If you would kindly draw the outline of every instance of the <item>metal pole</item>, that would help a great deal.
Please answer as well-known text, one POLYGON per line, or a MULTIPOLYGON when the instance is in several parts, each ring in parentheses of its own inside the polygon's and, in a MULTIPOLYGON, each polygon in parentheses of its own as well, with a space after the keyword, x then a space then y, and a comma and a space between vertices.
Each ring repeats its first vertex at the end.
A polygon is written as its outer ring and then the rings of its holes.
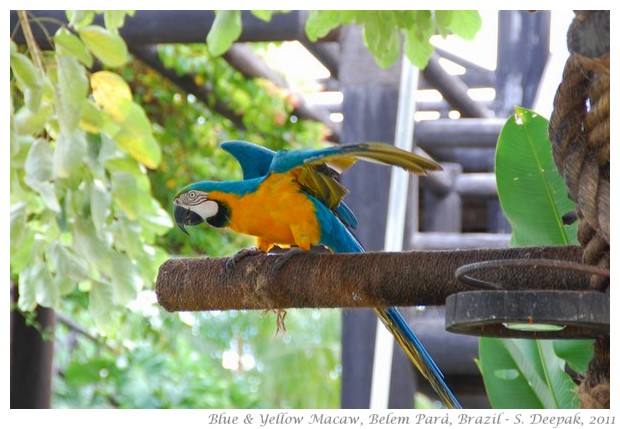
MULTIPOLYGON (((405 217, 407 206, 408 188, 410 177, 408 173, 402 169, 392 167, 384 247, 384 251, 402 251, 403 245, 405 222, 405 217)), ((388 405, 394 343, 394 339, 379 319, 377 323, 372 378, 370 404, 370 409, 386 409, 388 405)), ((408 151, 412 151, 413 147, 414 115, 415 109, 415 93, 417 89, 419 72, 403 55, 395 136, 395 146, 408 151)), ((417 199, 417 179, 413 183, 417 199)))

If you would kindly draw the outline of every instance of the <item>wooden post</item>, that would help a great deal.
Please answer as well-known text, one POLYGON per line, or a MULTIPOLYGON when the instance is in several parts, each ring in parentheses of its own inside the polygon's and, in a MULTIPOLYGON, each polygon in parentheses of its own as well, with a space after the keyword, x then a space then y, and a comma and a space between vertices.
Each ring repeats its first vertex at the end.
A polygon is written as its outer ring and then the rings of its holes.
MULTIPOLYGON (((344 97, 342 139, 343 144, 364 141, 379 141, 390 143, 394 142, 401 65, 400 61, 388 69, 379 69, 363 42, 362 33, 360 27, 347 27, 341 31, 341 50, 339 70, 339 78, 344 97)), ((343 314, 342 337, 342 358, 343 366, 341 407, 346 408, 369 408, 376 321, 373 311, 365 310, 345 310, 343 314)), ((383 249, 390 178, 390 168, 366 163, 361 163, 343 176, 343 183, 351 191, 346 200, 359 219, 359 227, 355 233, 367 251, 383 249)), ((413 399, 412 366, 398 345, 394 349, 392 368, 393 373, 389 404, 389 408, 411 408, 413 399)))
MULTIPOLYGON (((38 409, 51 408, 51 392, 54 348, 53 335, 55 327, 55 314, 53 310, 39 306, 36 310, 35 325, 29 325, 23 314, 16 310, 11 310, 10 321, 10 408, 15 409, 38 409), (50 335, 52 338, 44 338, 44 335, 50 335)), ((17 286, 12 286, 11 291, 11 303, 16 304, 18 299, 17 286)))

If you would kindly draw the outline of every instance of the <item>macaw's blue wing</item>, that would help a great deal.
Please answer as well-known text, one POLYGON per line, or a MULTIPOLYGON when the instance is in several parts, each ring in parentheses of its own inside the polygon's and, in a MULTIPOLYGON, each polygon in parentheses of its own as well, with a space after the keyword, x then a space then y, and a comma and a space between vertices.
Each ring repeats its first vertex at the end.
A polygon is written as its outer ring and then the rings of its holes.
MULTIPOLYGON (((336 215, 345 225, 356 228, 358 223, 356 217, 348 207, 340 200, 346 191, 338 182, 338 173, 321 164, 307 169, 301 180, 302 187, 321 200, 337 198, 330 206, 336 215)), ((276 154, 281 153, 285 154, 303 152, 299 150, 276 152, 264 147, 244 141, 229 141, 221 144, 220 147, 234 156, 241 166, 245 180, 266 176, 269 172, 274 170, 270 168, 276 154)))
POLYGON ((269 171, 269 169, 276 152, 264 147, 244 141, 230 141, 221 144, 220 147, 234 156, 241 166, 245 180, 265 176, 269 171))
POLYGON ((416 174, 424 174, 429 170, 440 170, 441 166, 430 159, 408 152, 387 144, 379 143, 363 143, 349 145, 337 146, 321 149, 310 149, 283 151, 276 153, 269 169, 272 172, 281 174, 295 170, 298 181, 306 192, 320 200, 325 205, 345 224, 353 228, 357 227, 357 220, 352 212, 342 201, 348 191, 339 182, 339 175, 351 166, 359 159, 387 165, 398 166, 416 174))
POLYGON ((283 151, 277 153, 273 160, 270 170, 278 173, 282 173, 304 165, 312 166, 324 164, 340 174, 355 163, 358 159, 381 164, 400 167, 412 173, 423 175, 428 171, 441 170, 441 165, 429 159, 384 143, 361 143, 359 144, 345 145, 316 150, 310 149, 301 150, 283 151))
POLYGON ((358 222, 357 218, 348 206, 344 202, 340 202, 333 211, 340 220, 346 225, 354 229, 357 228, 358 222))
POLYGON ((320 201, 311 195, 307 196, 313 201, 315 208, 315 214, 321 230, 320 243, 336 253, 363 253, 363 248, 355 237, 343 224, 337 217, 337 214, 330 210, 320 201))

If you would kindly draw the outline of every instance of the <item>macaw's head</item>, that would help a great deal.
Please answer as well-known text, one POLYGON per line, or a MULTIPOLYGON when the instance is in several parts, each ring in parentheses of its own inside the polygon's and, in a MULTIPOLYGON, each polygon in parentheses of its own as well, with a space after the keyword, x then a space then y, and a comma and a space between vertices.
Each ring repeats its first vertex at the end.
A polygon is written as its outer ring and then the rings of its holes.
POLYGON ((206 222, 215 227, 224 227, 228 222, 230 215, 228 207, 223 203, 214 199, 209 199, 209 191, 203 186, 199 189, 193 184, 181 189, 174 198, 174 215, 177 226, 184 232, 188 234, 185 227, 196 225, 206 222))

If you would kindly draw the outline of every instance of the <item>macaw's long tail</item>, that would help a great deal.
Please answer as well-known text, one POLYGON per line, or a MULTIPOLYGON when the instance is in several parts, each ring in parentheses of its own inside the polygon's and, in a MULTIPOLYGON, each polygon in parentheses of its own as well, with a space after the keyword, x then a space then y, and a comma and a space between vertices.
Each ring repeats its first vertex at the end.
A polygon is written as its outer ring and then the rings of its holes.
POLYGON ((387 328, 392 334, 417 368, 428 381, 436 392, 448 407, 454 409, 462 409, 461 405, 446 383, 442 373, 425 348, 404 319, 401 313, 395 307, 389 308, 374 308, 375 312, 387 328))

